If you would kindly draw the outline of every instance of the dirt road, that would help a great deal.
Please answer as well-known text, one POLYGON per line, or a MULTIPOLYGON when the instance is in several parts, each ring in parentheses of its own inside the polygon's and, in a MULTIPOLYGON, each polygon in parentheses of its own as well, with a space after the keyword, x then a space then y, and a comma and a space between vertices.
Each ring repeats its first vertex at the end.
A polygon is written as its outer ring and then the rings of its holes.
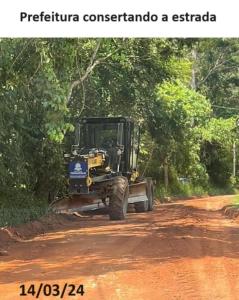
MULTIPOLYGON (((19 285, 23 283, 27 286, 33 282, 38 287, 40 283, 59 284, 62 289, 65 283, 74 284, 84 284, 85 292, 84 296, 68 297, 63 299, 103 299, 107 300, 124 299, 135 300, 164 299, 239 299, 239 223, 223 217, 219 209, 227 204, 230 198, 225 196, 196 200, 181 201, 173 204, 160 205, 153 213, 129 214, 127 221, 108 221, 107 216, 97 216, 87 219, 81 219, 70 226, 61 230, 36 237, 30 240, 11 245, 9 249, 9 256, 0 257, 0 300, 35 299, 31 296, 19 297, 19 285)), ((44 297, 40 296, 39 299, 61 299, 58 297, 44 297)))

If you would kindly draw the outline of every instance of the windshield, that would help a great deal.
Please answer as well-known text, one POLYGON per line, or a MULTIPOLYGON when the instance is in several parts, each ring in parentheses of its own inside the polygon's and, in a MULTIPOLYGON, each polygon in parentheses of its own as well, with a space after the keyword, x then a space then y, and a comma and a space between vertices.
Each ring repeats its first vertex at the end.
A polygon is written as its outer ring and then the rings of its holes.
POLYGON ((109 148, 118 146, 123 144, 123 138, 124 140, 123 131, 123 123, 87 123, 85 124, 81 124, 80 127, 80 146, 82 147, 93 148, 100 148, 107 149, 109 148))

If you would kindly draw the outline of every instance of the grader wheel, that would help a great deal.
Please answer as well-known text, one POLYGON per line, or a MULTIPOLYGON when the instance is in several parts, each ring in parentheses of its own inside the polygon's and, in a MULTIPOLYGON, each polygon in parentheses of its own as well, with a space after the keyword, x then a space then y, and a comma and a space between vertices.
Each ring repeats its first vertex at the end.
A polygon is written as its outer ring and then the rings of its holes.
POLYGON ((147 181, 147 186, 146 190, 148 199, 148 211, 152 211, 154 206, 154 189, 153 182, 151 178, 150 177, 147 181))
POLYGON ((127 178, 123 177, 124 176, 119 176, 114 179, 112 185, 112 193, 109 200, 109 216, 110 220, 121 220, 125 219, 127 212, 128 203, 129 187, 127 178))

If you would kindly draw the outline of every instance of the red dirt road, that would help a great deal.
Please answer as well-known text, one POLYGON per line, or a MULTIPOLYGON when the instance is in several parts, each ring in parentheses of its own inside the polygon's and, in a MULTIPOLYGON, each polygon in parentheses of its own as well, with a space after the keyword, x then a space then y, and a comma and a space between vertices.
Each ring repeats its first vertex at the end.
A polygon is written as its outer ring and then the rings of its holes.
MULTIPOLYGON (((0 257, 0 300, 35 299, 31 296, 19 297, 19 285, 35 283, 38 287, 40 283, 59 284, 62 289, 65 283, 74 284, 85 284, 85 296, 69 297, 63 299, 117 300, 122 299, 136 300, 161 299, 239 299, 239 223, 224 217, 218 210, 230 202, 232 197, 226 196, 184 201, 158 206, 153 213, 129 214, 127 221, 108 221, 108 216, 97 216, 87 219, 80 219, 60 231, 48 233, 23 242, 18 242, 9 246, 9 256, 0 257)), ((44 297, 40 296, 39 299, 60 299, 60 297, 44 297)))

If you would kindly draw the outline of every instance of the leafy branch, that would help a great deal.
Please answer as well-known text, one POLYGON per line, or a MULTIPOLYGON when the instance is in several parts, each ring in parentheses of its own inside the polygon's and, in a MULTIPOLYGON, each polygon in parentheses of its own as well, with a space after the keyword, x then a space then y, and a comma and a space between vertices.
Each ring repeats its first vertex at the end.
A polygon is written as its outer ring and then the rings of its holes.
POLYGON ((83 88, 83 82, 85 81, 95 68, 95 67, 103 62, 113 55, 114 53, 118 51, 118 50, 111 52, 107 55, 104 57, 96 59, 97 55, 98 52, 101 44, 101 40, 98 40, 98 41, 95 48, 90 60, 90 62, 86 69, 84 73, 79 79, 74 81, 71 83, 67 97, 67 104, 69 104, 71 100, 72 93, 73 91, 76 87, 81 85, 83 88))

